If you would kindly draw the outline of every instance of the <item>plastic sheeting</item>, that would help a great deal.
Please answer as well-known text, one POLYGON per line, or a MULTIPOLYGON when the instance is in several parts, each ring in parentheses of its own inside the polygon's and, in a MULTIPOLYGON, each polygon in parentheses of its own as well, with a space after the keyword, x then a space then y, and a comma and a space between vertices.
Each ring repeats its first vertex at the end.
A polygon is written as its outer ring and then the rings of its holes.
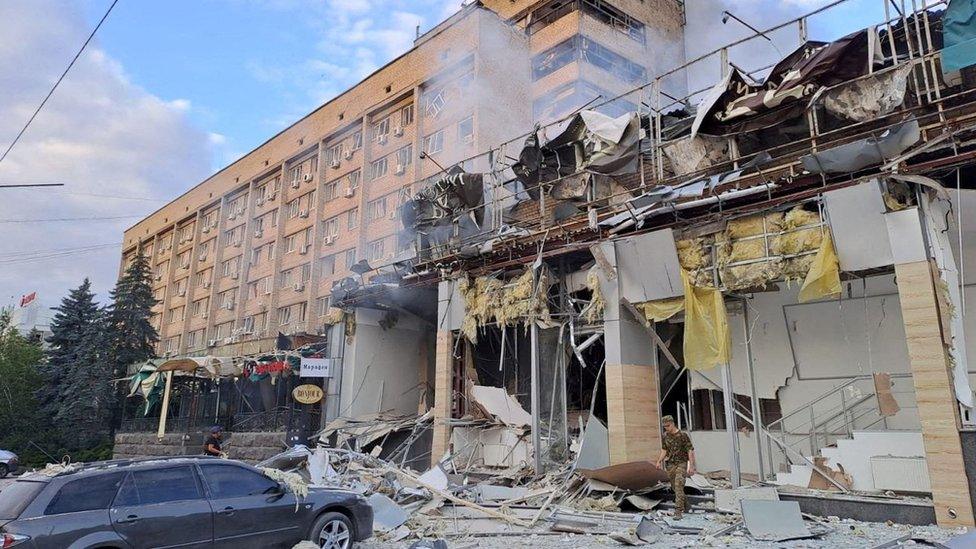
POLYGON ((648 321, 655 322, 661 322, 674 316, 684 310, 685 302, 685 297, 666 299, 646 302, 639 305, 648 321))
POLYGON ((685 292, 685 327, 683 349, 685 366, 692 370, 704 370, 726 364, 731 360, 731 338, 723 296, 720 290, 712 288, 693 287, 688 276, 683 273, 685 292))
POLYGON ((841 288, 839 272, 839 262, 829 232, 823 235, 820 247, 813 261, 799 293, 798 300, 804 302, 825 298, 840 296, 841 288))
POLYGON ((976 0, 952 0, 947 8, 943 21, 943 27, 944 47, 941 61, 943 73, 948 73, 976 64, 976 0))

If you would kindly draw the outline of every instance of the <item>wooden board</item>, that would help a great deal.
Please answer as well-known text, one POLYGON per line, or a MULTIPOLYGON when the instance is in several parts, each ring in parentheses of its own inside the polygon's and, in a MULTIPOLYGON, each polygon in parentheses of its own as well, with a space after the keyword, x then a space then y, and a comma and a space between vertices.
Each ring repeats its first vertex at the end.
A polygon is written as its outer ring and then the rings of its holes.
POLYGON ((899 291, 899 297, 913 377, 918 414, 920 420, 937 521, 941 527, 975 526, 974 515, 958 428, 958 408, 954 393, 947 350, 944 345, 938 300, 929 263, 924 261, 897 265, 895 269, 899 291))
POLYGON ((605 369, 608 416, 610 463, 615 464, 655 459, 661 448, 660 425, 656 367, 649 365, 631 365, 607 364, 605 369))

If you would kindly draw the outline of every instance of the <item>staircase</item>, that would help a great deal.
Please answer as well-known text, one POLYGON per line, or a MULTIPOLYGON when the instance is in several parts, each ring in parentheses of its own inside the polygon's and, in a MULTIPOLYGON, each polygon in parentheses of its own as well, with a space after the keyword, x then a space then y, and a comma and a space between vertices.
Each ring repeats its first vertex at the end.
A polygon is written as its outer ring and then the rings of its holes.
MULTIPOLYGON (((819 449, 819 455, 827 460, 826 465, 838 471, 841 467, 854 479, 853 489, 861 491, 892 490, 910 492, 925 492, 930 490, 928 474, 925 464, 922 437, 920 431, 906 431, 889 430, 885 431, 854 431, 851 438, 838 438, 833 445, 819 449)), ((774 484, 808 487, 813 471, 812 466, 803 463, 789 465, 789 472, 777 472, 774 484)))

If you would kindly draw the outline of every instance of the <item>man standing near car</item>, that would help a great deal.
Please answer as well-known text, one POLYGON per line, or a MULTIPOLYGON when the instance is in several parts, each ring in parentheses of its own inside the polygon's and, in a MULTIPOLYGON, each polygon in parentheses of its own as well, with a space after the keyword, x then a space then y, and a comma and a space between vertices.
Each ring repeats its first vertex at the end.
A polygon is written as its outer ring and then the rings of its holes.
POLYGON ((694 449, 688 434, 678 429, 672 416, 666 414, 662 419, 663 426, 665 431, 661 452, 655 464, 660 468, 663 462, 675 495, 675 503, 674 520, 680 520, 687 509, 687 503, 684 491, 686 475, 690 476, 696 473, 694 449))
POLYGON ((224 455, 221 449, 222 428, 219 426, 212 426, 210 432, 204 443, 204 454, 210 456, 220 457, 224 455))

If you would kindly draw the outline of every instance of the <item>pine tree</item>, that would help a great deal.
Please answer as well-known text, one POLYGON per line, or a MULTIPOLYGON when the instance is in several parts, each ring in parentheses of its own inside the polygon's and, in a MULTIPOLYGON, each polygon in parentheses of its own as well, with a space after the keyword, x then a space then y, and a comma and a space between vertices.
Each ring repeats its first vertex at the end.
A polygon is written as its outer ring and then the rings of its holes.
MULTIPOLYGON (((107 311, 107 345, 111 367, 110 374, 113 379, 125 378, 129 366, 155 357, 155 346, 159 340, 158 334, 151 322, 152 309, 157 303, 152 292, 150 263, 145 255, 140 254, 133 261, 110 293, 112 302, 107 311)), ((116 427, 121 419, 121 406, 127 386, 119 384, 111 423, 116 427)))
POLYGON ((109 429, 108 415, 111 411, 111 399, 110 370, 105 371, 104 348, 104 313, 95 302, 90 283, 87 277, 82 284, 63 299, 51 323, 52 334, 47 341, 51 346, 47 353, 47 362, 40 368, 46 384, 37 392, 41 414, 53 420, 62 448, 69 451, 89 449, 92 445, 108 441, 109 429))
POLYGON ((34 393, 43 383, 37 367, 43 355, 38 341, 33 341, 21 335, 12 327, 9 310, 0 310, 0 448, 16 449, 25 463, 35 463, 44 461, 32 444, 43 445, 48 423, 37 411, 37 404, 34 393))

